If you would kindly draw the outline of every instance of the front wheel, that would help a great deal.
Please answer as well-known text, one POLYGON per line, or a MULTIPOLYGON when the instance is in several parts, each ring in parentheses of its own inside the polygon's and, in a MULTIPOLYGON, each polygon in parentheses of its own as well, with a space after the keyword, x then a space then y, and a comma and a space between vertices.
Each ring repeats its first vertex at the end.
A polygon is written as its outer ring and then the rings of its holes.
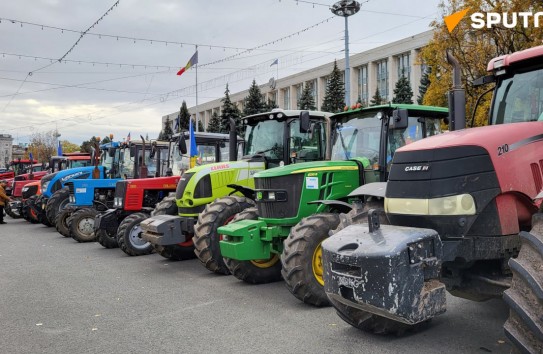
POLYGON ((245 197, 233 196, 228 196, 219 199, 205 206, 205 210, 199 215, 198 220, 194 228, 194 235, 193 240, 195 248, 195 253, 203 265, 209 270, 216 273, 228 275, 230 272, 225 264, 221 255, 219 242, 222 236, 216 231, 218 227, 225 225, 233 221, 234 217, 239 213, 254 205, 253 201, 245 197))
MULTIPOLYGON (((268 259, 244 261, 228 258, 224 258, 225 265, 227 266, 232 275, 245 282, 253 284, 260 284, 273 282, 281 280, 281 263, 278 254, 274 254, 268 259)), ((256 207, 252 207, 236 215, 232 222, 236 222, 240 220, 254 220, 258 219, 258 211, 256 207)))
POLYGON ((91 242, 97 240, 94 232, 94 224, 95 218, 98 213, 95 209, 91 208, 84 208, 78 210, 74 212, 69 220, 70 231, 72 238, 79 242, 91 242))
POLYGON ((504 326, 505 334, 513 344, 520 352, 533 353, 543 353, 543 233, 543 213, 533 215, 532 221, 532 231, 528 232, 520 232, 522 245, 517 259, 509 259, 509 265, 513 273, 512 283, 510 288, 504 292, 504 300, 510 309, 509 317, 504 326))
POLYGON ((6 203, 6 204, 4 209, 7 215, 14 219, 18 219, 22 217, 20 208, 12 209, 10 203, 6 203))
POLYGON ((95 231, 98 243, 104 247, 108 249, 117 248, 119 247, 118 244, 116 236, 117 236, 115 231, 115 233, 111 233, 104 229, 100 229, 95 231))
POLYGON ((56 216, 69 202, 69 191, 68 187, 64 187, 55 192, 47 201, 45 211, 45 215, 51 227, 55 223, 56 216))
POLYGON ((339 215, 331 213, 322 213, 303 218, 298 224, 293 227, 284 243, 284 249, 281 256, 282 270, 282 275, 288 289, 294 296, 305 303, 316 306, 325 306, 330 305, 324 289, 323 269, 322 260, 322 249, 321 245, 324 240, 328 238, 329 232, 337 227, 339 223, 339 215))
POLYGON ((66 208, 56 214, 55 225, 55 226, 58 232, 65 237, 71 237, 70 230, 70 229, 68 225, 68 220, 71 216, 73 209, 71 208, 66 208))
POLYGON ((147 219, 149 215, 145 213, 135 213, 128 216, 120 223, 117 234, 117 241, 120 249, 128 255, 133 256, 147 255, 153 252, 153 248, 150 242, 148 242, 141 237, 142 231, 140 224, 143 220, 147 219))

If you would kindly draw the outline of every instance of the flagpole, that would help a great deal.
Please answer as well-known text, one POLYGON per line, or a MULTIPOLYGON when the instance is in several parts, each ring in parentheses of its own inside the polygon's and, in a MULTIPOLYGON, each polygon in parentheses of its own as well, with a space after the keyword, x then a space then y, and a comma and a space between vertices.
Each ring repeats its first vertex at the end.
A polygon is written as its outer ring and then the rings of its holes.
MULTIPOLYGON (((196 78, 196 107, 195 120, 196 130, 194 131, 198 132, 198 109, 198 72, 197 67, 198 69, 198 64, 197 62, 195 66, 196 78)), ((198 50, 198 45, 195 45, 196 49, 196 54, 198 50)))

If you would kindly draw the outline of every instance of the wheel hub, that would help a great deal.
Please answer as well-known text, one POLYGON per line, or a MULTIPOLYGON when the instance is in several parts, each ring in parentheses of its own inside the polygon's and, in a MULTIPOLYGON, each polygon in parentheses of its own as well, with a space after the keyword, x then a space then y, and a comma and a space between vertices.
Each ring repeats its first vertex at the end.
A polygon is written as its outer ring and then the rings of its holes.
POLYGON ((129 235, 130 242, 134 248, 139 249, 143 249, 148 247, 150 243, 146 241, 141 237, 142 231, 140 224, 137 224, 130 230, 129 235))
POLYGON ((313 254, 312 261, 312 266, 313 274, 318 283, 322 286, 324 286, 323 272, 322 255, 322 246, 321 248, 322 241, 316 248, 313 254))
POLYGON ((88 217, 84 217, 86 218, 81 219, 79 223, 78 224, 78 229, 82 234, 87 235, 91 235, 94 231, 94 218, 88 217))

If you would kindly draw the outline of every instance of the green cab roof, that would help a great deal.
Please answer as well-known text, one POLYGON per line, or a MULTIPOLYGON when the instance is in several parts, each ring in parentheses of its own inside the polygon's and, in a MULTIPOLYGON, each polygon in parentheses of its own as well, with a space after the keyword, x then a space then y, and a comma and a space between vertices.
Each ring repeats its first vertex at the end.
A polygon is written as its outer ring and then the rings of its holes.
POLYGON ((399 104, 391 103, 389 104, 372 106, 361 108, 350 109, 346 111, 334 114, 331 118, 341 117, 349 115, 360 112, 377 111, 387 109, 406 109, 411 112, 417 112, 422 113, 427 116, 433 116, 441 118, 448 116, 448 108, 443 107, 422 105, 410 104, 399 104))

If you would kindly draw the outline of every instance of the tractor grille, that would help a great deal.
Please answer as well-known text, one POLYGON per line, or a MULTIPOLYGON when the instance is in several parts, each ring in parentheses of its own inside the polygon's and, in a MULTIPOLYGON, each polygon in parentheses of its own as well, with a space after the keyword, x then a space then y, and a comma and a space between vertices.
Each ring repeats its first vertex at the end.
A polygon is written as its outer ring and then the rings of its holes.
POLYGON ((69 190, 69 194, 72 195, 76 194, 74 192, 74 184, 72 183, 66 183, 65 186, 67 186, 69 190))
POLYGON ((22 192, 22 195, 23 199, 27 199, 36 194, 38 190, 38 185, 31 185, 33 186, 28 186, 24 192, 22 192))
MULTIPOLYGON (((304 175, 302 174, 291 175, 268 178, 255 178, 255 185, 257 193, 260 192, 270 192, 268 191, 280 192, 283 197, 286 193, 286 198, 281 198, 281 201, 270 201, 266 199, 257 201, 259 217, 272 219, 283 218, 288 218, 297 216, 298 212, 304 175)), ((267 193, 263 193, 265 196, 267 193)))

